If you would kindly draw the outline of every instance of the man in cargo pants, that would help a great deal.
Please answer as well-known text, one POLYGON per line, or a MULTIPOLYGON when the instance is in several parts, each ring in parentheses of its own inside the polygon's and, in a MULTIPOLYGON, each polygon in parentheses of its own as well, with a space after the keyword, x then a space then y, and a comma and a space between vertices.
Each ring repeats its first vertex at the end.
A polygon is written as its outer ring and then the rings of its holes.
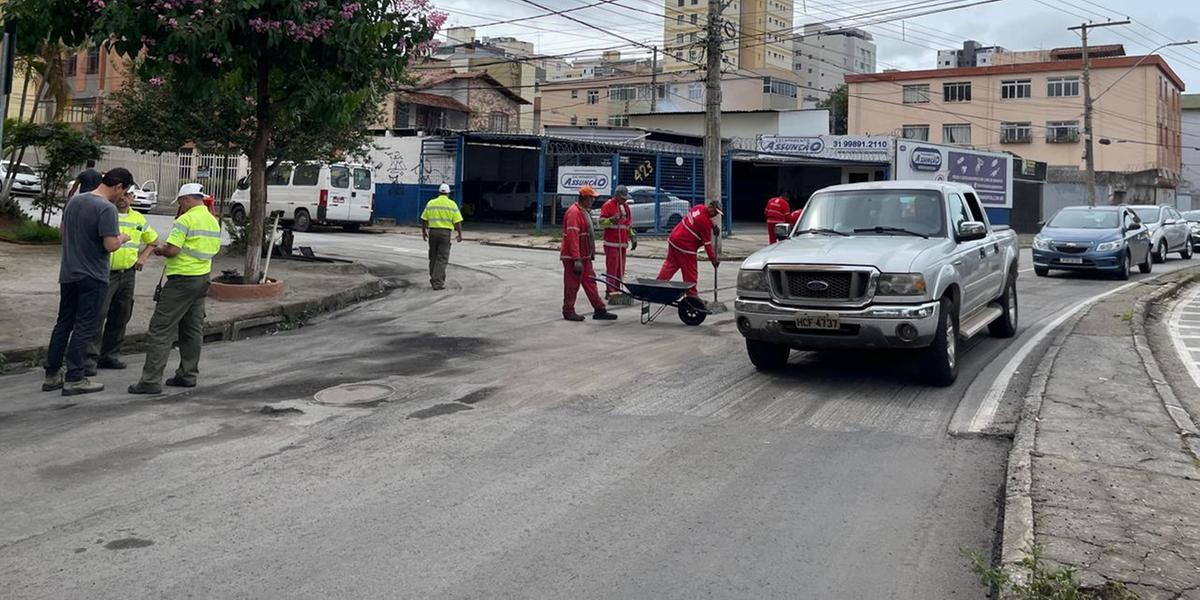
POLYGON ((450 258, 451 238, 451 230, 457 231, 456 241, 462 243, 462 215, 456 202, 449 198, 450 187, 445 183, 439 186, 439 196, 429 201, 420 217, 423 239, 429 242, 429 266, 431 287, 435 290, 444 290, 447 266, 450 258))

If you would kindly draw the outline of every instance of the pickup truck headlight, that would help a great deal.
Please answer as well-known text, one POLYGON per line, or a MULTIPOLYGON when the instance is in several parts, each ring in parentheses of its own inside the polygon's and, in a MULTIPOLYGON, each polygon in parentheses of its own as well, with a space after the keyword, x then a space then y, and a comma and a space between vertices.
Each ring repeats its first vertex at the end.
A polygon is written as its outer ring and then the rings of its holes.
POLYGON ((877 295, 890 296, 921 296, 927 292, 926 281, 920 273, 890 274, 885 273, 880 276, 877 282, 876 291, 877 295))
POLYGON ((769 291, 765 274, 763 271, 749 270, 744 269, 739 271, 737 285, 738 292, 766 293, 769 291))
POLYGON ((1097 245, 1094 251, 1101 252, 1115 251, 1124 246, 1124 240, 1113 240, 1115 241, 1104 242, 1097 245))
POLYGON ((1053 243, 1049 239, 1038 236, 1034 238, 1033 244, 1033 248, 1039 250, 1048 251, 1052 249, 1051 244, 1053 243))

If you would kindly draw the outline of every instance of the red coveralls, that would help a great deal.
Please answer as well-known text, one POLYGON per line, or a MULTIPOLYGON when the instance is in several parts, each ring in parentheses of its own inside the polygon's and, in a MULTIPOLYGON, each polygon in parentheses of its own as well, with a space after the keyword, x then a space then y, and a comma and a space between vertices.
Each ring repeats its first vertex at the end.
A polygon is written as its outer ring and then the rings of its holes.
POLYGON ((677 271, 682 271, 682 280, 693 285, 687 294, 698 297, 698 291, 695 285, 698 281, 698 249, 703 246, 710 260, 716 262, 717 258, 712 241, 713 224, 705 205, 701 204, 691 208, 686 216, 673 230, 668 239, 668 249, 666 259, 656 279, 666 281, 671 280, 677 271))
POLYGON ((780 196, 769 199, 766 205, 765 212, 768 234, 769 243, 774 244, 777 240, 774 229, 776 224, 788 222, 789 213, 791 212, 790 206, 785 198, 780 196))
POLYGON ((804 208, 802 208, 791 212, 788 216, 787 221, 790 227, 794 227, 796 223, 801 219, 804 208))
POLYGON ((563 231, 560 256, 564 269, 564 293, 563 316, 576 315, 575 304, 578 292, 581 285, 596 312, 604 311, 606 307, 600 296, 594 279, 595 275, 592 263, 595 255, 594 239, 590 216, 578 204, 574 204, 566 210, 563 222, 563 231), (574 273, 574 263, 577 259, 583 262, 582 273, 574 273))
MULTIPOLYGON (((620 279, 624 278, 627 255, 630 245, 630 237, 631 215, 628 204, 621 203, 614 197, 606 201, 602 206, 600 212, 600 220, 611 219, 613 224, 603 229, 604 250, 606 258, 606 273, 611 276, 620 279)), ((620 290, 612 279, 608 277, 607 288, 607 293, 612 294, 620 290)))

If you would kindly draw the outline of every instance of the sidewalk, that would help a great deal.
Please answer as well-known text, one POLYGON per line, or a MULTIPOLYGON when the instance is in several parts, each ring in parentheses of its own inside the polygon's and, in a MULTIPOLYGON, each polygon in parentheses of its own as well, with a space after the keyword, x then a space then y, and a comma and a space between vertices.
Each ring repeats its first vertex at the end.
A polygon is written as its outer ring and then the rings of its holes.
MULTIPOLYGON (((1034 542, 1042 548, 1044 559, 1076 570, 1076 579, 1088 588, 1099 588, 1106 582, 1120 582, 1145 599, 1200 598, 1200 441, 1196 437, 1195 414, 1189 415, 1168 384, 1147 341, 1146 326, 1155 327, 1155 317, 1146 318, 1146 307, 1173 293, 1191 277, 1190 271, 1137 283, 1096 303, 1066 327, 1051 344, 1031 383, 1010 456, 1002 560, 1011 567, 1034 542)), ((1186 392, 1194 396, 1197 391, 1193 383, 1186 392)))
MULTIPOLYGON (((270 275, 285 282, 285 294, 282 299, 250 302, 222 302, 209 299, 206 304, 206 339, 239 339, 252 330, 279 326, 296 327, 313 314, 336 309, 386 291, 385 281, 367 272, 362 265, 346 263, 309 263, 274 259, 270 266, 270 275)), ((44 354, 56 316, 59 297, 57 280, 61 246, 27 246, 0 243, 0 279, 5 283, 0 290, 0 351, 9 365, 39 361, 44 354)), ((133 314, 127 332, 125 351, 135 351, 141 347, 154 308, 153 293, 161 271, 161 259, 153 259, 149 270, 138 275, 133 314)), ((221 255, 214 260, 214 271, 241 269, 241 258, 221 255)))

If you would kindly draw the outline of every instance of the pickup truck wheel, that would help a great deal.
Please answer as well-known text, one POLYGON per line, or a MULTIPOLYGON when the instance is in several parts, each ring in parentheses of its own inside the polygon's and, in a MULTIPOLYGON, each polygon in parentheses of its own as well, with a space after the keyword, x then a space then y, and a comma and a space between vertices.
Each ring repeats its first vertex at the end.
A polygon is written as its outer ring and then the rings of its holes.
POLYGON ((1127 251, 1122 254, 1121 261, 1116 274, 1117 279, 1122 280, 1127 280, 1130 278, 1131 270, 1131 260, 1129 252, 1127 251))
POLYGON ((1193 243, 1191 238, 1189 235, 1184 246, 1180 253, 1181 258, 1185 260, 1190 260, 1193 255, 1193 243))
POLYGON ((295 213, 292 229, 296 231, 301 232, 306 232, 310 230, 311 226, 311 218, 307 210, 303 209, 297 209, 295 213))
POLYGON ((1044 277, 1048 276, 1050 270, 1046 267, 1041 267, 1035 266, 1034 269, 1035 275, 1040 277, 1044 277))
POLYGON ((756 340, 746 339, 747 352, 753 365, 760 371, 779 371, 787 365, 791 350, 789 346, 756 340))
POLYGON ((989 332, 993 337, 1002 338, 1011 338, 1016 334, 1018 319, 1018 304, 1015 277, 1010 275, 1003 292, 998 302, 1003 312, 1001 316, 989 324, 989 332))
POLYGON ((948 298, 943 298, 940 303, 937 329, 932 343, 925 351, 924 369, 930 383, 939 386, 949 386, 955 382, 958 372, 958 317, 954 303, 948 298))

